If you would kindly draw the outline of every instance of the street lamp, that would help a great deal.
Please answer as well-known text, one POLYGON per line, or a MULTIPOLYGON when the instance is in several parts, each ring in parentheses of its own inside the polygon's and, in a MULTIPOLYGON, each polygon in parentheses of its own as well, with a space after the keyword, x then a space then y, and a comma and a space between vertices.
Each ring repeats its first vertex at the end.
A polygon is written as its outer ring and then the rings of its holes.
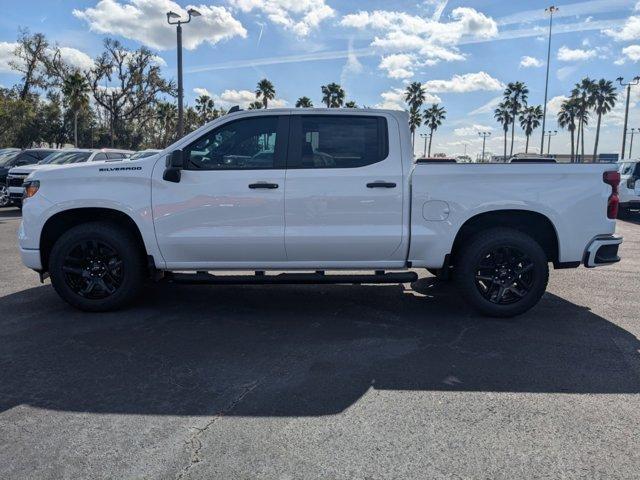
POLYGON ((178 86, 178 120, 177 133, 179 139, 184 135, 184 122, 183 99, 184 94, 183 89, 182 58, 182 24, 186 24, 190 22, 193 17, 201 16, 200 12, 192 8, 187 11, 188 15, 188 19, 185 21, 180 20, 181 16, 177 13, 170 11, 166 13, 168 24, 177 26, 177 52, 178 86))
POLYGON ((424 145, 423 158, 426 158, 427 146, 427 140, 430 136, 430 134, 421 133, 420 136, 420 137, 424 139, 424 145))
POLYGON ((546 120, 547 101, 548 95, 548 87, 549 79, 550 63, 551 45, 552 29, 552 25, 553 15, 560 9, 552 5, 544 10, 549 14, 549 22, 548 45, 547 63, 546 70, 545 90, 543 108, 542 130, 543 134, 541 140, 540 154, 542 155, 544 152, 544 135, 546 120))
POLYGON ((479 133, 477 134, 483 138, 482 151, 481 161, 484 163, 485 159, 485 150, 486 138, 491 135, 491 132, 478 132, 479 133))
POLYGON ((551 131, 550 129, 547 133, 543 132, 543 137, 546 136, 548 137, 547 150, 547 155, 551 154, 550 153, 550 148, 551 138, 552 136, 556 136, 558 133, 558 131, 557 130, 551 131))
POLYGON ((632 153, 634 134, 636 133, 640 133, 640 128, 631 128, 629 133, 627 133, 631 136, 629 150, 629 159, 633 158, 632 157, 632 153))
POLYGON ((632 85, 638 85, 640 82, 640 76, 635 76, 630 82, 624 83, 623 81, 623 77, 619 77, 616 79, 622 87, 627 87, 627 96, 626 101, 624 122, 623 135, 622 149, 621 154, 621 159, 625 159, 625 148, 626 144, 627 128, 629 107, 631 88, 632 85))

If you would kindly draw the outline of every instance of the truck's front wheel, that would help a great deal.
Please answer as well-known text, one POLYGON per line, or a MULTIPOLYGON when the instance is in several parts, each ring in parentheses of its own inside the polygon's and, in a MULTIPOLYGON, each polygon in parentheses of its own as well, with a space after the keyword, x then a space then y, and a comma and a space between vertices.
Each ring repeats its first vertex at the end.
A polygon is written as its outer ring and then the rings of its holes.
POLYGON ((469 303, 484 315, 496 317, 511 317, 524 313, 535 305, 545 292, 548 280, 549 270, 547 257, 538 243, 529 236, 516 230, 505 228, 495 228, 475 235, 462 250, 456 262, 456 282, 469 303))
POLYGON ((50 257, 49 268, 52 285, 60 296, 71 305, 84 311, 107 311, 117 309, 128 303, 137 295, 143 280, 144 266, 142 256, 134 238, 130 233, 116 225, 104 222, 92 222, 73 227, 60 237, 53 246, 50 257))

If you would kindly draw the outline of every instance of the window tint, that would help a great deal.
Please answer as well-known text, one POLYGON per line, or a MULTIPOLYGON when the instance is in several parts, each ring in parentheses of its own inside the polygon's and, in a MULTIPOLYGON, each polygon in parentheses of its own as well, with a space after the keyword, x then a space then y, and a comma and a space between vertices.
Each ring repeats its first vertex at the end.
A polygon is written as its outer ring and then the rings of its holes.
POLYGON ((282 164, 277 160, 280 156, 276 147, 278 136, 278 125, 281 120, 276 116, 243 119, 228 123, 208 133, 186 148, 184 152, 189 169, 216 170, 255 169, 264 169, 275 168, 282 164))
POLYGON ((112 159, 113 160, 117 159, 121 159, 125 158, 125 154, 121 153, 113 152, 108 152, 107 155, 108 159, 112 159))
POLYGON ((382 117, 348 116, 344 115, 336 116, 315 116, 299 115, 297 123, 296 134, 299 138, 295 145, 299 152, 292 152, 292 159, 291 166, 299 168, 351 168, 360 167, 376 163, 385 159, 388 154, 388 146, 386 120, 382 117))
POLYGON ((107 156, 106 153, 98 153, 93 159, 93 161, 98 161, 107 160, 107 156))
POLYGON ((14 165, 19 166, 28 165, 36 163, 40 160, 29 152, 21 152, 16 158, 13 163, 14 165))

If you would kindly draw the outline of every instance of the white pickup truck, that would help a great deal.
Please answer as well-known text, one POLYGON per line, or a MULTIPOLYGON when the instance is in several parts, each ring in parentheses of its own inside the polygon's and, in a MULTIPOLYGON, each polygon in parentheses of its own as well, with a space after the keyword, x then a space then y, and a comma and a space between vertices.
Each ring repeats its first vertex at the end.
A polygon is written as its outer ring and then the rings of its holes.
POLYGON ((50 278, 58 294, 73 306, 90 311, 112 310, 132 301, 146 278, 186 283, 408 283, 418 278, 415 269, 426 268, 443 280, 454 279, 466 300, 484 315, 507 317, 523 313, 536 304, 546 289, 550 263, 559 268, 607 265, 619 261, 617 251, 622 239, 614 234, 619 176, 615 166, 595 164, 484 164, 414 163, 407 115, 403 112, 363 109, 273 109, 231 113, 200 128, 156 155, 118 165, 87 163, 34 172, 26 179, 23 219, 18 236, 24 265, 50 278), (249 275, 218 274, 234 270, 256 272, 249 275))

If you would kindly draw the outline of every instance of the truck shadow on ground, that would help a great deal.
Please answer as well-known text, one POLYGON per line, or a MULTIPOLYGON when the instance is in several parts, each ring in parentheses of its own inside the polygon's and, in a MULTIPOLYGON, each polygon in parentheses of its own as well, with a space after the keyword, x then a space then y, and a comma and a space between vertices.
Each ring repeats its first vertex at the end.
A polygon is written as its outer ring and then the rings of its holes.
POLYGON ((398 286, 298 286, 196 287, 156 285, 130 310, 106 314, 81 314, 62 303, 48 285, 0 297, 0 412, 22 404, 63 411, 172 415, 310 416, 336 414, 353 405, 370 390, 396 390, 502 392, 545 392, 583 394, 632 393, 640 392, 640 344, 635 336, 585 309, 548 293, 535 310, 513 320, 481 319, 461 302, 453 288, 422 280, 414 287, 418 292, 398 286))

